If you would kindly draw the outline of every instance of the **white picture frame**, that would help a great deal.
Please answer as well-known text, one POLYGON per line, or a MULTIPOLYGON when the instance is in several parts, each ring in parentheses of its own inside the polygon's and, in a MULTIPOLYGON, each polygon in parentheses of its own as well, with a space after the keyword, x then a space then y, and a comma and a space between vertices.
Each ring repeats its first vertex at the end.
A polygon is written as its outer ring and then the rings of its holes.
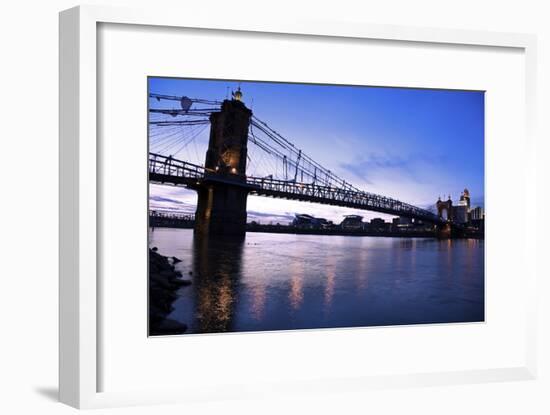
MULTIPOLYGON (((177 389, 126 392, 98 392, 98 301, 97 273, 98 249, 98 225, 97 196, 98 186, 97 111, 97 26, 102 23, 208 29, 251 33, 294 34, 324 38, 336 37, 428 43, 516 48, 524 52, 526 73, 525 83, 526 121, 525 132, 530 178, 534 177, 535 134, 534 129, 536 78, 536 38, 531 35, 392 26, 309 20, 299 21, 246 20, 229 22, 222 16, 201 17, 174 13, 163 9, 140 10, 94 6, 80 6, 60 13, 60 381, 60 401, 75 407, 88 408, 223 398, 234 395, 248 397, 266 393, 261 386, 247 385, 246 391, 228 388, 215 395, 209 391, 193 396, 184 395, 177 389)), ((354 390, 383 385, 387 387, 426 384, 446 384, 529 379, 536 377, 535 325, 536 317, 535 260, 526 266, 525 279, 531 300, 525 312, 527 323, 525 364, 516 367, 433 373, 412 373, 406 376, 374 376, 326 381, 300 382, 303 393, 323 393, 329 391, 354 390)), ((531 246, 525 247, 525 255, 535 255, 535 229, 524 229, 533 237, 527 238, 531 246)), ((533 201, 536 197, 535 182, 527 177, 525 192, 533 201)), ((295 384, 273 386, 273 393, 294 393, 295 384)))

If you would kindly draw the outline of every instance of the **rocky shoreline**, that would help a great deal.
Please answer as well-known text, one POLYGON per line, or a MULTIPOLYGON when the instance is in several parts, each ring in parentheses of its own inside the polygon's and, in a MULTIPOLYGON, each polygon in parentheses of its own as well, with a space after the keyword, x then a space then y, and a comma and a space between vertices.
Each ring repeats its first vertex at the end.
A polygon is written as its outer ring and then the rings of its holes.
POLYGON ((181 287, 191 285, 192 281, 183 279, 180 272, 175 270, 174 264, 182 261, 175 257, 170 258, 159 254, 157 248, 149 248, 149 335, 165 335, 182 334, 187 331, 187 325, 166 317, 173 311, 173 303, 177 297, 176 293, 181 287))

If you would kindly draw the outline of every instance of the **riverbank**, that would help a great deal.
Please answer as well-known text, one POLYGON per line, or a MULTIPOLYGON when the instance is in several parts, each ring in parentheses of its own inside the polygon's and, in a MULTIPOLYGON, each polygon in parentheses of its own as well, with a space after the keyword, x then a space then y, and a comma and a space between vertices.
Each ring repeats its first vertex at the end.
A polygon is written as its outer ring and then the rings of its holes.
MULTIPOLYGON (((246 232, 285 234, 314 235, 323 235, 346 236, 362 237, 366 236, 373 237, 418 238, 435 238, 438 236, 435 230, 407 228, 396 230, 384 230, 378 229, 362 230, 348 230, 340 228, 314 229, 301 228, 289 225, 270 225, 264 224, 248 223, 246 226, 246 232)), ((167 222, 163 223, 157 222, 155 227, 150 226, 153 232, 155 228, 194 229, 194 221, 182 221, 180 222, 167 222)), ((481 231, 468 230, 459 238, 474 239, 484 239, 484 233, 481 231)))
MULTIPOLYGON (((249 223, 245 226, 247 232, 273 233, 282 234, 325 235, 348 236, 369 236, 392 237, 418 237, 431 238, 436 237, 435 231, 417 230, 412 229, 404 231, 385 231, 345 230, 340 228, 324 229, 310 229, 302 228, 286 225, 274 225, 254 224, 249 223)), ((194 221, 182 221, 180 222, 158 222, 150 229, 161 228, 186 229, 194 229, 194 221)))
POLYGON ((166 317, 173 311, 173 303, 177 297, 177 291, 182 287, 191 285, 191 281, 183 279, 181 273, 175 270, 175 263, 181 262, 178 258, 172 257, 173 258, 166 257, 158 253, 156 248, 149 249, 149 335, 165 335, 182 334, 187 331, 187 325, 166 317))
POLYGON ((258 225, 248 224, 246 230, 248 232, 287 234, 316 235, 352 236, 391 237, 407 237, 430 238, 436 237, 436 233, 433 231, 419 230, 397 231, 347 230, 337 228, 331 229, 311 229, 299 228, 291 226, 273 225, 258 225))
MULTIPOLYGON (((437 231, 420 230, 412 229, 395 231, 373 230, 354 230, 332 229, 303 229, 290 226, 272 225, 254 225, 248 224, 246 231, 251 232, 289 234, 316 235, 350 236, 357 237, 382 237, 405 238, 438 238, 437 231)), ((474 231, 466 231, 464 235, 456 238, 469 239, 484 239, 484 232, 474 231)))

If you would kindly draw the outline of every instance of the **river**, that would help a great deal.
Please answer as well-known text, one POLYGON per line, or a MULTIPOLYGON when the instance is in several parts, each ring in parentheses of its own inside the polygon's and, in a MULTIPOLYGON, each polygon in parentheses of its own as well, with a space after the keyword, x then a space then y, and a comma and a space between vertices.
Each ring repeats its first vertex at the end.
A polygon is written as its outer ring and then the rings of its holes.
POLYGON ((162 255, 175 256, 183 261, 175 266, 186 277, 193 281, 193 285, 179 289, 170 318, 186 324, 190 333, 234 332, 433 323, 476 322, 484 320, 484 241, 472 239, 441 240, 429 238, 398 238, 247 233, 244 241, 239 243, 195 239, 191 229, 158 228, 149 233, 150 247, 156 246, 162 255))

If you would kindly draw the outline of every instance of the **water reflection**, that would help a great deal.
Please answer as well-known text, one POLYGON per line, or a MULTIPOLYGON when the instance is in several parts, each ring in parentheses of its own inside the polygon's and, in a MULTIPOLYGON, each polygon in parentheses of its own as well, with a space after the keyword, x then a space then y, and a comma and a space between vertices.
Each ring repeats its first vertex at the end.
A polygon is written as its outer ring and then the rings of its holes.
POLYGON ((330 311, 334 295, 335 286, 336 278, 336 258, 332 256, 327 256, 325 265, 326 279, 325 287, 324 292, 324 311, 327 315, 330 311))
POLYGON ((297 257, 295 257, 292 262, 291 269, 290 289, 288 296, 290 303, 291 307, 295 310, 299 308, 302 302, 303 298, 303 272, 304 274, 303 266, 303 262, 297 257))
POLYGON ((188 333, 205 333, 235 331, 256 331, 328 327, 347 327, 444 322, 484 321, 484 241, 458 240, 416 239, 270 234, 255 233, 246 235, 245 241, 237 242, 215 239, 195 239, 191 230, 181 229, 157 229, 150 237, 152 246, 157 246, 163 255, 176 256, 183 261, 177 265, 179 270, 193 280, 193 284, 180 290, 170 318, 189 325, 188 333))
POLYGON ((242 254, 244 242, 212 238, 197 238, 193 238, 193 254, 195 275, 194 279, 195 305, 196 331, 207 333, 231 331, 238 291, 239 278, 241 271, 242 254))
POLYGON ((251 314, 256 321, 260 321, 263 317, 266 300, 266 286, 260 281, 255 287, 251 288, 252 295, 251 314))

